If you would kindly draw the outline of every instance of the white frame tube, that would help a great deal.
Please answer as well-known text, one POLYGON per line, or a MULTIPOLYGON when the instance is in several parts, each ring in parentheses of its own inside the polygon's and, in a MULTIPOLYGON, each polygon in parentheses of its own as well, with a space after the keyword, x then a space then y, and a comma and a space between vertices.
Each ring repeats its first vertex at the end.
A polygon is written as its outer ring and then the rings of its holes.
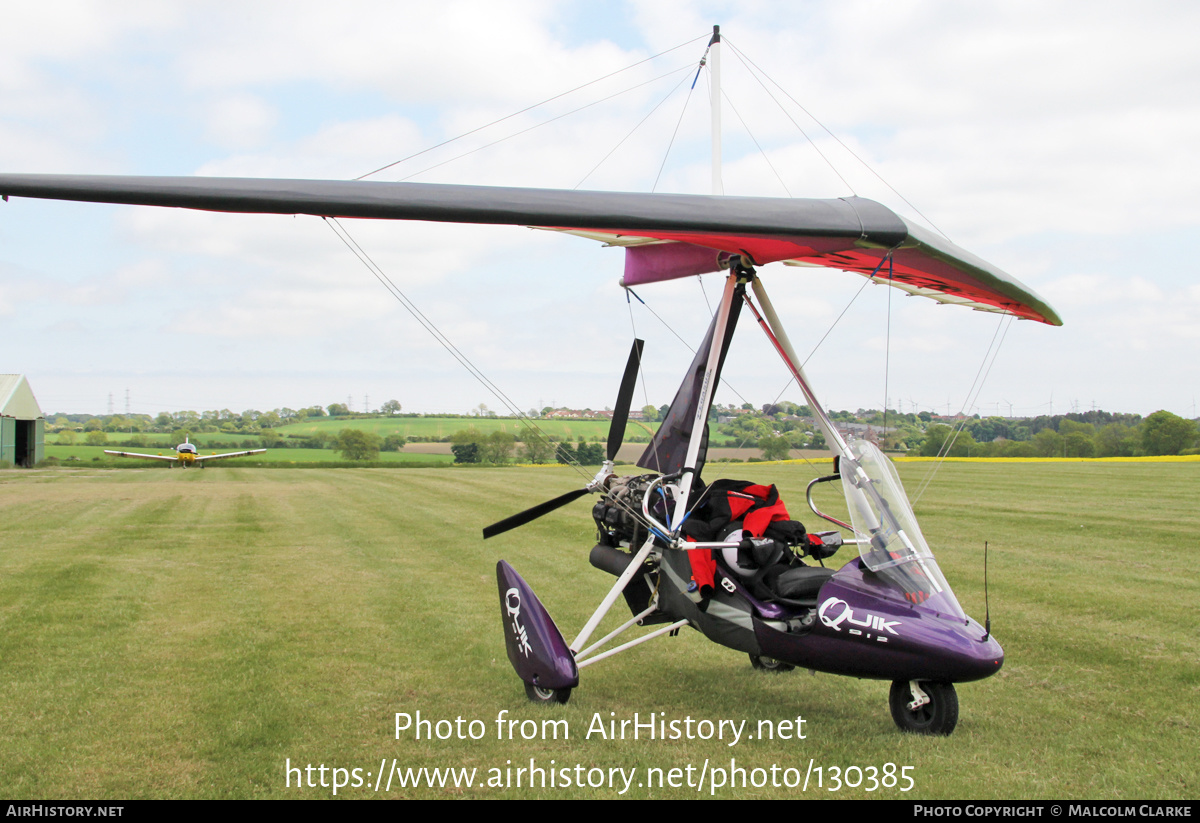
POLYGON ((700 445, 703 439, 721 355, 721 351, 728 326, 734 293, 740 275, 732 268, 727 278, 709 351, 704 378, 697 402, 696 416, 693 421, 683 472, 676 486, 677 490, 675 505, 671 525, 671 534, 675 536, 687 512, 687 506, 700 445))
POLYGON ((576 656, 577 663, 584 659, 590 654, 624 632, 631 628, 657 610, 657 601, 641 613, 633 617, 628 621, 595 643, 579 652, 576 656))
POLYGON ((649 535, 645 543, 629 564, 597 608, 578 635, 569 647, 574 655, 578 655, 580 650, 594 632, 596 628, 649 555, 654 546, 654 535, 649 535))
POLYGON ((597 655, 581 662, 577 662, 577 669, 581 669, 587 666, 627 650, 631 648, 691 624, 688 620, 684 619, 610 650, 597 655))
POLYGON ((760 279, 756 278, 752 283, 752 287, 766 320, 772 342, 788 367, 809 404, 816 414, 822 429, 827 439, 843 457, 852 458, 847 444, 833 425, 827 414, 816 398, 784 329, 760 279))

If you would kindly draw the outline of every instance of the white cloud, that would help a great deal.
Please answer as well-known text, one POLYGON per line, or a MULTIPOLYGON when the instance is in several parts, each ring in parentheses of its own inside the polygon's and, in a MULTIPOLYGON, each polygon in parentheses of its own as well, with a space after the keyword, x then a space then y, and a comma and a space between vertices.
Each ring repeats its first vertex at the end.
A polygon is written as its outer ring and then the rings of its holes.
POLYGON ((278 117, 275 108, 256 95, 242 93, 224 96, 211 102, 205 119, 207 131, 215 142, 226 148, 235 149, 253 148, 261 144, 269 137, 278 117))
MULTIPOLYGON (((1190 244, 1200 218, 1191 194, 1200 184, 1193 148, 1200 140, 1200 55, 1192 42, 1200 10, 1176 3, 1074 4, 663 2, 618 4, 605 9, 547 0, 426 4, 164 3, 13 8, 0 35, 0 152, 13 170, 351 178, 722 25, 728 93, 796 197, 859 194, 913 212, 789 101, 785 105, 850 182, 838 179, 743 67, 733 48, 742 50, 958 242, 1042 291, 1067 319, 1063 330, 1016 323, 991 379, 999 398, 1032 407, 1055 395, 1106 393, 1109 408, 1180 407, 1179 386, 1195 384, 1196 292, 1190 244)), ((0 210, 0 302, 6 333, 31 343, 31 367, 60 375, 82 346, 106 355, 114 373, 201 373, 195 352, 210 349, 203 380, 249 393, 287 381, 237 379, 250 340, 261 374, 314 375, 311 391, 318 395, 342 362, 359 382, 376 373, 466 408, 486 399, 317 219, 77 206, 53 215, 16 199, 0 210), (180 304, 196 310, 174 322, 180 304)), ((514 395, 598 407, 612 401, 605 376, 618 373, 630 333, 629 310, 613 284, 621 270, 620 252, 523 229, 346 221, 363 247, 470 355, 512 381, 514 395)), ((665 93, 673 77, 422 174, 420 180, 567 187, 577 184, 665 93)), ((943 403, 951 373, 972 376, 994 329, 993 318, 913 300, 892 301, 892 395, 943 403)), ((868 289, 813 362, 814 376, 842 406, 876 403, 887 314, 882 289, 868 289)), ((814 344, 861 284, 859 278, 770 269, 765 275, 802 351, 814 344)), ((398 179, 672 68, 693 66, 703 51, 703 37, 665 59, 391 169, 377 179, 398 179)), ((587 180, 586 187, 645 190, 653 183, 683 102, 675 96, 587 180)), ((659 190, 708 191, 707 106, 701 79, 664 170, 659 190)), ((725 187, 729 193, 781 194, 780 183, 727 109, 725 187)), ((694 281, 644 289, 658 312, 689 341, 699 337, 708 308, 694 281)), ((689 352, 636 305, 638 333, 650 334, 655 403, 667 401, 689 352)), ((740 392, 754 402, 772 398, 783 382, 773 362, 756 354, 735 359, 740 392)), ((337 388, 308 402, 331 402, 350 389, 337 388)))

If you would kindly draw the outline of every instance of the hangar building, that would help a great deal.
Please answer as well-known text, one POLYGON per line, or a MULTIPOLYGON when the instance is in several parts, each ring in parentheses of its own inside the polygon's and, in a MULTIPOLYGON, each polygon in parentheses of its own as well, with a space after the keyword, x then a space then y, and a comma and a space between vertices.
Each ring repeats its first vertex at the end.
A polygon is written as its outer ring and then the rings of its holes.
POLYGON ((0 467, 5 465, 31 468, 44 459, 45 418, 24 375, 0 374, 0 467))

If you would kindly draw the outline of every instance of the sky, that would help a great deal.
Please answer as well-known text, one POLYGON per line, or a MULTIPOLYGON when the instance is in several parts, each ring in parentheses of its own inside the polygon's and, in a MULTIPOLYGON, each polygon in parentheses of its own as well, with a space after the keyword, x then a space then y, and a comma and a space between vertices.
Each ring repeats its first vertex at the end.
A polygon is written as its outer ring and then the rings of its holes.
MULTIPOLYGON (((1096 409, 1198 416, 1200 332, 1200 157, 1200 6, 1181 2, 699 2, 313 2, 12 4, 0 33, 0 171, 353 179, 402 160, 367 179, 689 193, 711 192, 708 67, 688 95, 714 23, 721 26, 723 185, 730 195, 872 198, 934 229, 1033 288, 1064 318, 1059 328, 936 304, 839 272, 766 265, 760 272, 823 403, 833 410, 867 408, 1030 416, 1096 409)), ((413 413, 527 410, 551 406, 601 409, 612 405, 632 337, 646 338, 645 371, 634 405, 669 403, 721 291, 720 274, 643 287, 633 301, 619 286, 624 253, 581 238, 520 228, 345 220, 346 229, 400 291, 504 394, 499 398, 463 368, 317 217, 237 215, 13 199, 0 206, 0 373, 24 373, 46 414, 290 408, 346 403, 361 411, 394 399, 413 413)), ((716 402, 741 404, 803 399, 751 321, 742 323, 716 402)))

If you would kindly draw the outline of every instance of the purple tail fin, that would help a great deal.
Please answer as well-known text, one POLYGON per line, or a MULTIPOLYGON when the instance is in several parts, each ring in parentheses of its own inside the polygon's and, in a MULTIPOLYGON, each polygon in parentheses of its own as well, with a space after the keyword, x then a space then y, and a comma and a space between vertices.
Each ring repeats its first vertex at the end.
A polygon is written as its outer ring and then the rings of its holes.
POLYGON ((512 567, 503 560, 497 563, 497 578, 500 600, 500 606, 508 657, 519 677, 525 682, 546 689, 574 688, 578 683, 578 672, 573 655, 556 626, 532 590, 512 567))

